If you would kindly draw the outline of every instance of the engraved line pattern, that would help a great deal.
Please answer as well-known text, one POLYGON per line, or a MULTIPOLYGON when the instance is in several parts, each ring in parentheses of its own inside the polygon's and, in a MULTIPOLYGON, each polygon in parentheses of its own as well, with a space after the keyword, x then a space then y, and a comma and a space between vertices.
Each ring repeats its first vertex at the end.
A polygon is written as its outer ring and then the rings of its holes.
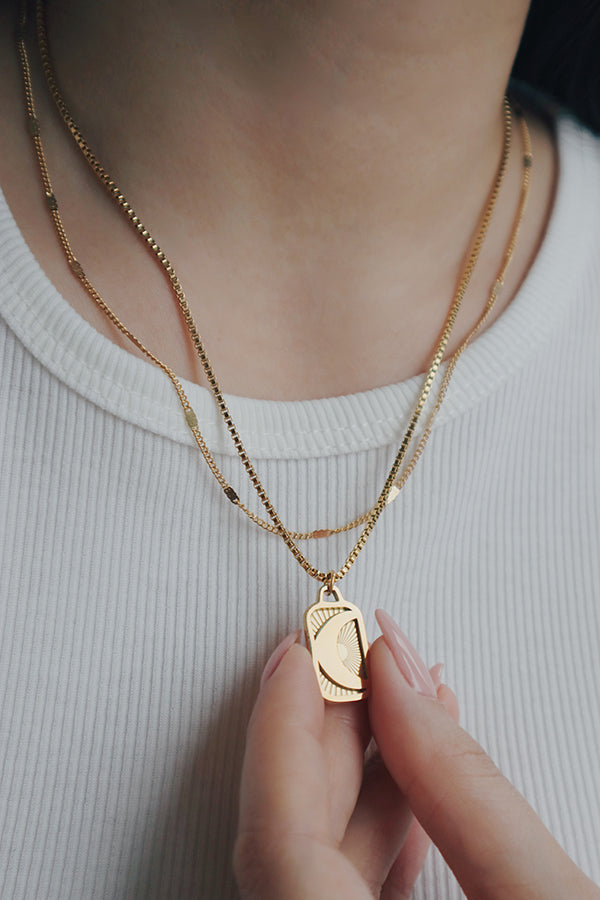
POLYGON ((364 688, 358 689, 345 688, 330 679, 320 666, 319 679, 322 691, 325 696, 337 697, 348 696, 354 696, 364 693, 364 688))
POLYGON ((337 646, 338 654, 345 667, 358 677, 363 677, 364 663, 364 655, 356 618, 342 625, 337 638, 337 646))
POLYGON ((338 605, 334 606, 327 606, 321 605, 310 614, 310 623, 311 629, 314 629, 313 638, 317 635, 325 623, 333 616, 349 611, 349 607, 338 605))

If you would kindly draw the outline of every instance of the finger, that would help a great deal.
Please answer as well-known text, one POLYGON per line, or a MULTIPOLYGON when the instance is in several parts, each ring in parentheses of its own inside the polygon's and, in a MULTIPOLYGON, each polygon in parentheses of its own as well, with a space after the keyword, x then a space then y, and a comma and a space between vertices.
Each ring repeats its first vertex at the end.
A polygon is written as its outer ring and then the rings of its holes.
MULTIPOLYGON (((406 890, 408 896, 422 865, 430 840, 415 821, 407 801, 387 771, 374 740, 366 752, 363 782, 354 813, 351 818, 341 848, 347 858, 351 860, 375 895, 379 894, 383 884, 391 878, 390 885, 401 884, 401 889, 394 889, 400 898, 406 890), (412 835, 407 854, 402 850, 408 835, 412 835), (417 857, 415 853, 418 846, 423 850, 417 857)), ((437 664, 429 670, 434 684, 438 689, 438 697, 452 706, 454 714, 458 715, 456 699, 452 691, 441 683, 442 664, 437 664)), ((391 889, 388 897, 395 897, 391 889)))
POLYGON ((415 884, 424 864, 431 842, 429 837, 417 820, 413 818, 409 832, 381 890, 380 900, 409 900, 415 884))
MULTIPOLYGON (((417 826, 407 801, 387 771, 376 744, 372 741, 365 754, 365 766, 362 786, 355 809, 350 820, 341 848, 344 854, 353 864, 370 887, 374 895, 378 896, 383 885, 391 877, 390 885, 400 884, 402 888, 388 891, 390 898, 395 896, 394 890, 400 898, 405 890, 409 893, 419 872, 430 841, 421 828, 417 826), (402 850, 408 835, 412 835, 407 854, 402 850), (421 853, 415 857, 418 843, 413 834, 420 835, 421 853)), ((438 689, 438 697, 451 706, 454 715, 458 716, 456 698, 447 686, 441 684, 442 664, 437 664, 429 670, 434 684, 438 689)))
POLYGON ((331 833, 337 843, 341 842, 356 804, 363 776, 364 753, 370 737, 370 728, 366 701, 347 703, 325 702, 323 733, 321 741, 324 756, 329 787, 329 801, 331 833))
MULTIPOLYGON (((291 896, 310 896, 310 884, 317 882, 325 886, 326 895, 332 895, 327 879, 341 886, 347 898, 366 898, 366 890, 350 864, 339 853, 331 835, 329 780, 323 735, 331 736, 341 731, 348 737, 350 730, 342 714, 332 714, 323 701, 308 650, 296 644, 289 646, 286 652, 276 654, 276 667, 270 662, 249 723, 241 783, 239 824, 234 853, 234 870, 242 896, 258 900, 291 896)), ((356 733, 358 767, 362 772, 362 750, 356 733)), ((339 766, 348 748, 338 747, 339 766)), ((350 806, 356 802, 357 787, 350 806)))
POLYGON ((434 685, 437 690, 440 687, 442 682, 441 679, 443 667, 443 663, 438 663, 430 668, 429 672, 431 676, 434 685))
POLYGON ((444 706, 449 714, 457 724, 459 721, 459 709, 457 699, 452 690, 447 685, 441 684, 437 691, 437 698, 444 706))
POLYGON ((293 642, 295 635, 290 635, 282 642, 266 665, 258 698, 249 723, 240 795, 240 831, 247 828, 278 832, 280 822, 285 822, 288 831, 297 831, 331 841, 332 835, 340 841, 358 797, 362 775, 363 754, 369 733, 368 714, 364 703, 341 704, 325 703, 321 696, 309 652, 293 642))
POLYGON ((381 888, 400 850, 414 819, 407 801, 388 772, 380 756, 376 753, 365 766, 361 790, 340 849, 355 867, 369 887, 374 896, 379 896, 381 888))
POLYGON ((428 689, 423 664, 397 627, 395 632, 389 623, 382 626, 387 641, 379 638, 371 647, 368 660, 371 683, 370 715, 373 733, 390 773, 407 797, 414 813, 443 854, 469 897, 525 897, 533 883, 542 897, 575 896, 573 878, 581 888, 585 882, 585 892, 576 896, 588 897, 589 883, 564 853, 522 797, 501 774, 479 745, 457 725, 442 703, 417 691, 428 689), (411 687, 398 666, 402 667, 418 690, 411 687))
POLYGON ((328 833, 328 820, 321 814, 323 793, 327 788, 327 780, 324 772, 321 742, 325 712, 308 651, 296 643, 287 649, 274 672, 264 681, 253 710, 248 727, 240 791, 239 832, 277 833, 282 821, 290 831, 322 836, 328 833))

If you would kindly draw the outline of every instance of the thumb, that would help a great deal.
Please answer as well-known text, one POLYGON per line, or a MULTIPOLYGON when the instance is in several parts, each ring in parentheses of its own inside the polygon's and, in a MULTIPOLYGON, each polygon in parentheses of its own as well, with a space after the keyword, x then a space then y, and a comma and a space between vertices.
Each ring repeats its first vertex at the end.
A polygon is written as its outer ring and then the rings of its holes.
POLYGON ((495 900, 536 896, 553 897, 599 897, 597 891, 562 850, 525 800, 505 778, 480 746, 456 723, 443 704, 436 699, 435 689, 425 666, 398 627, 388 615, 378 610, 377 619, 384 634, 369 649, 370 696, 369 711, 372 730, 386 767, 408 800, 414 814, 442 853, 468 897, 495 900))

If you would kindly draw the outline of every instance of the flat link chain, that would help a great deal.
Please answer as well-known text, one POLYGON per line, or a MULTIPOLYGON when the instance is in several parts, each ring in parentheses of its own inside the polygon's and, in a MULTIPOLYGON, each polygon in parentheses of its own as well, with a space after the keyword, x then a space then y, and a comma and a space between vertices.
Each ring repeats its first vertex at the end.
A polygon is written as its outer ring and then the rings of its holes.
POLYGON ((328 591, 347 573, 359 554, 387 503, 398 493, 415 467, 429 437, 433 421, 440 407, 456 364, 461 354, 488 317, 503 283, 505 273, 514 251, 528 191, 532 161, 529 136, 524 117, 520 114, 521 128, 526 149, 520 204, 502 266, 481 317, 449 361, 436 401, 420 441, 399 479, 396 480, 426 404, 465 294, 480 254, 506 170, 511 146, 511 108, 507 97, 503 100, 504 138, 502 154, 496 177, 467 262, 451 305, 443 330, 396 457, 378 499, 372 509, 342 527, 304 532, 289 531, 282 523, 248 456, 230 413, 204 347, 180 282, 171 263, 115 182, 106 172, 76 125, 58 88, 48 47, 43 0, 36 0, 36 24, 43 71, 50 92, 61 116, 88 164, 161 264, 169 280, 214 397, 248 477, 271 520, 267 522, 246 507, 220 471, 201 434, 195 413, 180 382, 171 369, 148 350, 114 313, 89 280, 73 252, 62 222, 47 167, 34 100, 29 61, 25 42, 26 20, 26 4, 22 7, 17 30, 17 47, 23 75, 28 123, 33 140, 46 199, 59 240, 71 269, 93 301, 99 306, 111 321, 144 355, 165 372, 175 388, 188 425, 211 472, 230 501, 262 528, 280 536, 306 573, 327 585, 328 591), (339 571, 323 572, 309 562, 295 542, 345 532, 362 524, 366 525, 339 571))

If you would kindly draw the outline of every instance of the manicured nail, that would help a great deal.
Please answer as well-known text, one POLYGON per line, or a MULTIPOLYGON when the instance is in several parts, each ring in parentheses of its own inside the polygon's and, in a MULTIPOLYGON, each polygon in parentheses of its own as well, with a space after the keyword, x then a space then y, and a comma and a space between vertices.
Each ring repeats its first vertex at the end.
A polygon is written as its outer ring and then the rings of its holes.
POLYGON ((381 629, 384 640, 392 653, 400 671, 409 685, 419 693, 433 697, 437 697, 436 687, 429 671, 408 639, 388 613, 379 608, 374 614, 381 629))
POLYGON ((272 676, 286 653, 294 643, 298 642, 301 634, 301 630, 296 630, 285 637, 275 649, 269 658, 264 668, 260 682, 260 689, 262 689, 267 680, 272 676))
POLYGON ((444 665, 443 663, 438 663, 432 667, 429 671, 433 682, 437 690, 440 686, 442 682, 441 678, 444 665))

